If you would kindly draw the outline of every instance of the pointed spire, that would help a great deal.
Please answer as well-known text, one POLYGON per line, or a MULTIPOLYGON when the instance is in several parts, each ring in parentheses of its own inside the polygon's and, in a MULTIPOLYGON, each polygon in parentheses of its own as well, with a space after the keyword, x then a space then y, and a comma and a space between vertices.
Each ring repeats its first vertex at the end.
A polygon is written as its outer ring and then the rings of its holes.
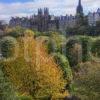
POLYGON ((77 8, 77 14, 83 14, 83 6, 82 8, 81 0, 79 0, 77 8))
POLYGON ((81 0, 79 0, 79 5, 81 5, 81 0))

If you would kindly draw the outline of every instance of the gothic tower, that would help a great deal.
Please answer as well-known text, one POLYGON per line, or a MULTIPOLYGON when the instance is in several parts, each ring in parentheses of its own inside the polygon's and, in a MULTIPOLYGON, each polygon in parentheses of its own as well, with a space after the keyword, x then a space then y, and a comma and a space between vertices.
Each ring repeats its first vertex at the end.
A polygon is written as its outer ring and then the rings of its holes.
POLYGON ((44 8, 44 31, 48 31, 49 27, 49 9, 48 8, 44 8))
POLYGON ((49 13, 49 9, 48 8, 44 8, 44 15, 47 15, 48 17, 49 13))
POLYGON ((83 15, 83 8, 81 2, 81 0, 79 0, 79 2, 77 8, 77 15, 83 15))
POLYGON ((81 0, 79 0, 78 5, 76 11, 76 23, 79 27, 80 26, 84 24, 84 18, 83 7, 81 3, 81 0))
POLYGON ((38 17, 37 21, 38 27, 38 31, 41 31, 42 33, 43 29, 43 11, 40 7, 40 9, 38 9, 38 17))
POLYGON ((39 9, 38 10, 38 16, 42 16, 43 14, 43 12, 41 8, 39 9))

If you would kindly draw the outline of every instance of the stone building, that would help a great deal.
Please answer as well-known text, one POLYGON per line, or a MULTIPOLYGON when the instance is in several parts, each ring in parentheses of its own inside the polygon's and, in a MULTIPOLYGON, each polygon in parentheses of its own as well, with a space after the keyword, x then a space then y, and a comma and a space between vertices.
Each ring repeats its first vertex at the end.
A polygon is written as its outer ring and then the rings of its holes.
POLYGON ((51 16, 49 13, 49 9, 48 8, 40 9, 42 8, 38 9, 38 14, 36 15, 34 15, 28 18, 29 17, 21 17, 23 18, 15 17, 16 18, 12 17, 9 23, 10 28, 11 27, 20 26, 26 28, 30 28, 34 30, 39 30, 37 31, 43 32, 51 30, 53 27, 57 28, 58 27, 57 20, 55 16, 51 16))
POLYGON ((92 13, 93 12, 89 12, 88 15, 88 24, 91 26, 96 26, 96 22, 100 21, 100 8, 98 8, 97 11, 92 13))
POLYGON ((71 16, 65 15, 67 16, 60 16, 59 19, 59 29, 61 30, 65 29, 64 30, 66 30, 66 28, 70 27, 73 28, 76 24, 76 20, 75 16, 69 15, 71 16))
MULTIPOLYGON (((29 17, 21 17, 23 18, 15 17, 16 18, 12 17, 9 23, 10 28, 11 27, 20 26, 26 28, 30 28, 34 30, 36 30, 42 32, 48 31, 61 30, 66 30, 67 27, 71 27, 71 28, 75 26, 76 24, 76 16, 71 15, 61 16, 57 16, 51 15, 49 14, 49 10, 48 8, 40 9, 42 8, 38 9, 38 13, 37 15, 33 15, 28 18, 29 17)), ((77 7, 77 15, 79 14, 83 14, 83 8, 81 4, 81 0, 79 0, 79 3, 77 7)))

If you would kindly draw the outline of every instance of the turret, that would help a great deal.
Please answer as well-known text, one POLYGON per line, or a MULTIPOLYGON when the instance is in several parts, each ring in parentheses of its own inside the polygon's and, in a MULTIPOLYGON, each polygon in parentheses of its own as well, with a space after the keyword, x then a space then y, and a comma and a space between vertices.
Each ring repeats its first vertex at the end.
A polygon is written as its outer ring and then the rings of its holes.
POLYGON ((49 15, 49 9, 48 8, 44 8, 44 15, 49 15))
POLYGON ((39 9, 38 10, 38 15, 43 15, 43 12, 41 8, 39 9))

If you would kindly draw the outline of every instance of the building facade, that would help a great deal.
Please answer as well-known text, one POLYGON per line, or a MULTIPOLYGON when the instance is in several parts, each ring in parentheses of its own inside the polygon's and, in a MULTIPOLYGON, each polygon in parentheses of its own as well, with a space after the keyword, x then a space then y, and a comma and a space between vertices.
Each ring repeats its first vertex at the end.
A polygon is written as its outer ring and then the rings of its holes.
POLYGON ((69 27, 72 28, 76 25, 76 17, 72 15, 68 15, 70 16, 67 15, 65 16, 60 16, 59 19, 59 30, 67 30, 65 29, 69 27))
POLYGON ((76 24, 77 19, 79 19, 79 18, 75 16, 77 15, 82 15, 83 13, 83 8, 81 4, 81 0, 79 0, 79 2, 76 10, 76 14, 74 17, 73 15, 59 16, 50 15, 49 13, 49 9, 48 8, 40 9, 42 8, 38 9, 38 14, 36 15, 32 15, 30 18, 26 17, 18 18, 20 17, 12 17, 9 23, 9 26, 12 27, 19 26, 27 28, 29 28, 39 31, 43 32, 46 31, 61 30, 66 30, 68 26, 69 27, 73 28, 76 24))
MULTIPOLYGON (((78 25, 82 25, 79 23, 82 23, 82 19, 84 22, 84 18, 83 7, 81 1, 82 0, 79 0, 78 5, 76 9, 76 14, 74 17, 73 15, 59 16, 50 15, 49 13, 49 9, 48 8, 40 9, 42 8, 38 9, 38 13, 37 15, 33 15, 29 17, 21 17, 23 18, 17 17, 12 17, 9 23, 10 28, 11 27, 20 26, 26 28, 28 28, 42 32, 48 31, 61 30, 66 30, 68 28, 72 28, 76 26, 76 24, 78 25)), ((88 15, 88 24, 91 26, 95 26, 97 21, 100 21, 100 9, 98 9, 97 12, 91 13, 91 11, 88 15)))
POLYGON ((50 31, 59 30, 63 30, 67 28, 68 27, 74 27, 76 22, 76 20, 75 16, 70 15, 68 16, 69 15, 63 16, 57 16, 51 15, 49 14, 49 10, 48 8, 44 8, 44 10, 40 8, 39 10, 38 8, 38 13, 37 15, 33 15, 30 17, 25 17, 19 18, 21 17, 16 17, 14 18, 13 16, 9 22, 9 26, 11 27, 20 26, 26 28, 30 28, 34 30, 40 31, 41 32, 50 31))
POLYGON ((88 15, 88 24, 91 26, 96 26, 96 24, 99 20, 100 22, 100 8, 98 8, 96 12, 89 12, 88 15))
POLYGON ((21 17, 14 17, 16 18, 12 17, 9 23, 10 28, 11 27, 20 26, 26 28, 28 28, 42 32, 49 31, 49 30, 53 30, 53 28, 54 26, 56 30, 59 26, 58 27, 59 23, 58 20, 55 16, 51 16, 49 13, 49 9, 48 8, 40 9, 42 8, 38 9, 38 14, 37 15, 33 15, 29 17, 25 17, 19 18, 21 17))

